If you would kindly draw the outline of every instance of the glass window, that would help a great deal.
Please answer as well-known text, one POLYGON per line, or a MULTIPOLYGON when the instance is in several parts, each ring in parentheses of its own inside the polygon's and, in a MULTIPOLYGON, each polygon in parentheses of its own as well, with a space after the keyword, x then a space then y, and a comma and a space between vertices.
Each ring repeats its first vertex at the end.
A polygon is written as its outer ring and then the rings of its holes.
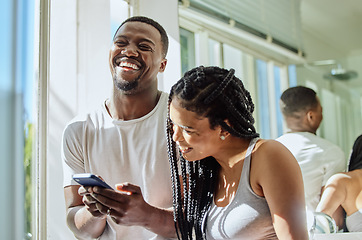
POLYGON ((243 55, 242 51, 238 49, 227 44, 223 44, 223 57, 224 67, 228 69, 232 68, 235 69, 235 75, 241 79, 243 80, 244 79, 243 74, 243 55))
POLYGON ((195 40, 194 33, 185 29, 181 28, 180 29, 180 33, 181 53, 181 62, 182 74, 183 74, 187 71, 195 67, 195 40))
POLYGON ((283 118, 279 105, 279 100, 282 93, 281 82, 281 71, 280 67, 276 66, 274 66, 274 85, 275 97, 276 115, 277 131, 277 135, 278 137, 282 135, 283 133, 283 118))
POLYGON ((216 66, 223 67, 222 60, 222 56, 221 52, 222 50, 221 43, 217 41, 212 39, 208 39, 208 44, 209 62, 209 66, 216 66))
POLYGON ((289 65, 288 68, 289 82, 289 86, 292 87, 293 87, 297 86, 297 82, 296 69, 296 65, 289 65))
POLYGON ((270 126, 269 122, 270 114, 269 104, 268 81, 267 63, 266 62, 259 59, 257 59, 256 62, 256 72, 257 90, 257 94, 258 104, 257 108, 259 119, 258 117, 259 123, 259 131, 261 135, 261 137, 267 139, 271 138, 270 130, 270 126))
POLYGON ((33 140, 34 136, 33 129, 33 92, 34 72, 33 68, 34 20, 34 0, 6 0, 1 2, 0 7, 0 14, 1 18, 0 25, 1 32, 0 45, 0 109, 1 113, 0 124, 0 150, 1 154, 0 171, 0 177, 4 185, 2 191, 2 195, 8 197, 0 199, 0 205, 5 207, 0 218, 0 232, 3 239, 30 239, 32 234, 31 225, 33 201, 32 188, 32 172, 33 140))

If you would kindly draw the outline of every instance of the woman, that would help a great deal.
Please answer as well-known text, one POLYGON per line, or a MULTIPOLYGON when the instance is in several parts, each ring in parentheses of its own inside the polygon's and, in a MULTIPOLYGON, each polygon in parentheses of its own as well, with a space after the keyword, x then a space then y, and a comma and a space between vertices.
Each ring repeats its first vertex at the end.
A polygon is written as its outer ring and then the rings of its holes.
POLYGON ((174 201, 174 215, 178 237, 182 239, 299 239, 307 240, 308 236, 306 224, 304 192, 301 172, 298 164, 290 152, 281 144, 273 140, 267 140, 259 139, 253 124, 254 120, 252 115, 254 107, 250 94, 244 87, 242 82, 234 75, 234 69, 228 70, 215 67, 200 67, 192 69, 172 87, 169 97, 168 148, 172 174, 174 201))
POLYGON ((322 212, 334 218, 338 226, 341 228, 345 225, 345 231, 356 232, 362 232, 362 134, 355 141, 354 145, 353 145, 348 168, 348 172, 335 174, 328 180, 321 198, 321 200, 316 209, 317 212, 322 212), (342 207, 344 211, 339 211, 342 207))

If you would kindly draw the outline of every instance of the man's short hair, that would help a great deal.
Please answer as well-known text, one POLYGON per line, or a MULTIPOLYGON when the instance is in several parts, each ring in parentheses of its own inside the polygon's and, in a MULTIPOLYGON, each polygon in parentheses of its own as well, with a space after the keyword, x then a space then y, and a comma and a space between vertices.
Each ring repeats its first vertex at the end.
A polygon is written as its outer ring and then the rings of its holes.
POLYGON ((316 92, 312 89, 302 86, 297 86, 295 87, 291 87, 284 91, 280 98, 280 104, 281 110, 284 116, 295 116, 295 112, 296 113, 303 111, 308 111, 317 107, 318 105, 318 100, 316 94, 316 92))
POLYGON ((134 16, 127 19, 123 22, 121 24, 116 31, 113 38, 114 39, 116 35, 119 30, 125 23, 130 22, 142 22, 148 24, 152 26, 158 30, 161 36, 162 48, 163 48, 162 51, 163 57, 166 57, 168 50, 169 41, 168 38, 167 34, 165 30, 159 23, 152 19, 144 16, 134 16))

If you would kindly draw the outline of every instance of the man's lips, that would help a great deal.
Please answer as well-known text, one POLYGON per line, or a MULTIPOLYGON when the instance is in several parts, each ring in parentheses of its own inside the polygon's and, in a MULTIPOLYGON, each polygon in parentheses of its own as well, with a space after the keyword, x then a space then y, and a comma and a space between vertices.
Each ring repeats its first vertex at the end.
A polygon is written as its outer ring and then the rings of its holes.
POLYGON ((121 58, 117 58, 115 62, 116 66, 130 70, 138 70, 140 69, 140 65, 134 61, 130 60, 131 59, 121 58))

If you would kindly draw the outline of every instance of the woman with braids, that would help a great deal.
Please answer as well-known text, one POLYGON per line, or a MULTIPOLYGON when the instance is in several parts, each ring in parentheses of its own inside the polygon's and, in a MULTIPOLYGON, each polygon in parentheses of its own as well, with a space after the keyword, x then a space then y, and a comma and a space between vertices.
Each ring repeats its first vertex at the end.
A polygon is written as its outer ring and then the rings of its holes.
POLYGON ((179 239, 298 239, 305 240, 309 238, 306 223, 305 203, 301 171, 297 162, 290 152, 281 144, 273 140, 265 140, 258 138, 259 134, 255 131, 253 115, 254 107, 250 94, 245 88, 241 80, 234 76, 234 69, 228 70, 216 67, 204 67, 200 66, 189 71, 172 87, 169 97, 168 142, 168 149, 172 175, 174 203, 174 218, 179 239))
POLYGON ((344 228, 344 231, 355 232, 362 232, 362 134, 355 141, 353 146, 348 168, 348 172, 342 173, 338 173, 332 176, 327 182, 319 204, 318 205, 316 211, 323 212, 334 218, 339 228, 344 228))

